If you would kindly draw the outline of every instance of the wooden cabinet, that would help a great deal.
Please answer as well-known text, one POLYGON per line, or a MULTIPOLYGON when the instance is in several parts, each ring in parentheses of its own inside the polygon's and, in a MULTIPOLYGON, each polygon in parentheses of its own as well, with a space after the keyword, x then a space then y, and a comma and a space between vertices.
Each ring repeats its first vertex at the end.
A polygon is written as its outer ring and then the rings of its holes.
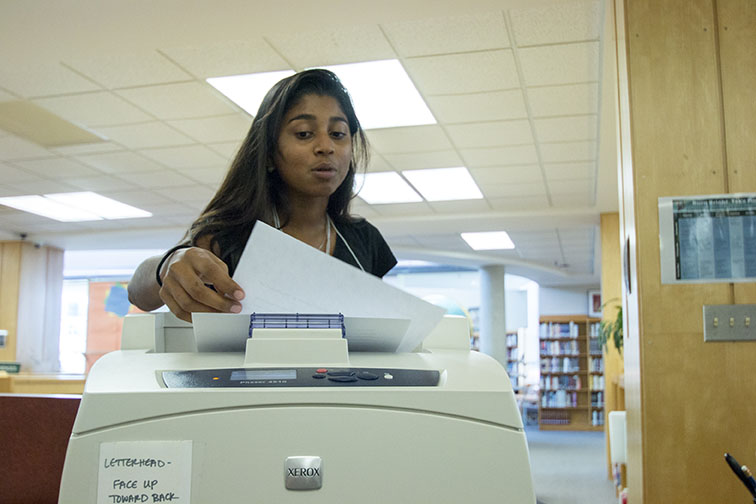
POLYGON ((540 351, 540 370, 539 425, 540 429, 587 430, 603 430, 605 421, 604 406, 604 390, 603 357, 597 337, 600 320, 583 315, 573 316, 541 316, 539 337, 540 351))

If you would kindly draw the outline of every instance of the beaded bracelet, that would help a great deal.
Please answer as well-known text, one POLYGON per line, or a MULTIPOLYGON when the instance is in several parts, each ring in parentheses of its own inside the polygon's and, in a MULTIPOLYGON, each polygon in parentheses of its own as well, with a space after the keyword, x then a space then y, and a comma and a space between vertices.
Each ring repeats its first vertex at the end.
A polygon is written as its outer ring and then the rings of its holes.
POLYGON ((156 268, 156 278, 157 284, 162 288, 163 284, 160 274, 162 267, 168 258, 175 252, 181 249, 194 247, 190 244, 181 244, 173 247, 166 252, 162 257, 156 268))

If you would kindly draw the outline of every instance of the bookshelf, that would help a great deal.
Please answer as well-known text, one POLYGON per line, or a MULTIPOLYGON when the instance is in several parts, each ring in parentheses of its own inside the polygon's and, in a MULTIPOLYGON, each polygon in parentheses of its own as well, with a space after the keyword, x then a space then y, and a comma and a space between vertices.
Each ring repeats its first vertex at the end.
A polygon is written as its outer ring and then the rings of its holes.
POLYGON ((539 329, 540 365, 539 428, 545 430, 603 430, 605 418, 604 405, 604 383, 602 350, 598 341, 598 330, 600 319, 579 315, 572 316, 541 316, 539 329))
POLYGON ((508 331, 505 336, 506 337, 507 357, 507 364, 506 368, 513 388, 515 392, 519 391, 522 384, 521 383, 523 373, 521 368, 522 364, 521 357, 521 353, 519 345, 520 337, 518 331, 508 331))

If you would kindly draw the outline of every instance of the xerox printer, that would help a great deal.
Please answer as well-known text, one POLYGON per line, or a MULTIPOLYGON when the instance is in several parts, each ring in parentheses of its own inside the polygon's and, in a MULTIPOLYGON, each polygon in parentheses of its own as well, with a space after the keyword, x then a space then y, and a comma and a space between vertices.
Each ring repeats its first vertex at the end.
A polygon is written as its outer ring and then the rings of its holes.
MULTIPOLYGON (((239 335, 243 348, 199 352, 193 326, 166 313, 126 316, 120 350, 103 356, 90 371, 67 451, 59 502, 65 504, 148 502, 209 503, 458 503, 535 503, 527 445, 513 391, 505 369, 491 357, 469 350, 469 327, 466 318, 446 316, 414 352, 350 351, 349 324, 334 320, 291 324, 279 315, 269 315, 268 324, 248 315, 249 333, 239 335)), ((219 331, 239 315, 217 315, 213 322, 219 331)))

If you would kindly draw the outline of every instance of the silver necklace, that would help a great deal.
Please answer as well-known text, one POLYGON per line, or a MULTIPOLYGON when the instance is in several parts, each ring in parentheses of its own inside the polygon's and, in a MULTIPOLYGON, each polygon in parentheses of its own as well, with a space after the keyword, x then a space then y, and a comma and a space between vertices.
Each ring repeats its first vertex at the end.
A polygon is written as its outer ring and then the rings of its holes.
MULTIPOLYGON (((325 237, 323 242, 316 248, 330 255, 331 243, 331 232, 332 222, 329 215, 326 213, 325 232, 325 237)), ((280 230, 282 229, 279 217, 275 208, 273 214, 274 227, 280 230)))

